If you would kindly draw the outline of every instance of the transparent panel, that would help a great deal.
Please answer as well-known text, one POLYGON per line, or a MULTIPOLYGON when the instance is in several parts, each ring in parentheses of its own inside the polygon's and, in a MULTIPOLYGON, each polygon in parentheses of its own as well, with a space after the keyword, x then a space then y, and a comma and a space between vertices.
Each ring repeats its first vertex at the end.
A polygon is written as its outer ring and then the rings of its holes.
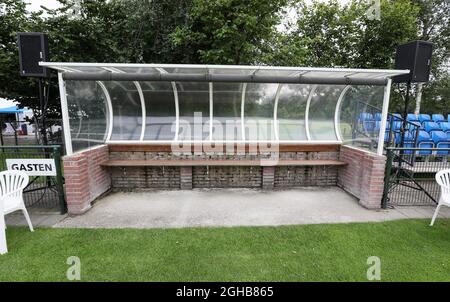
POLYGON ((244 108, 245 132, 245 139, 250 141, 259 140, 275 140, 276 138, 274 131, 274 121, 273 121, 275 97, 280 84, 270 84, 250 83, 246 85, 244 108))
POLYGON ((242 140, 241 121, 241 103, 243 83, 213 83, 213 131, 212 138, 215 140, 242 140))
POLYGON ((344 85, 317 85, 311 97, 309 112, 309 129, 311 140, 337 140, 334 119, 337 102, 341 93, 345 87, 344 85))
POLYGON ((72 69, 76 70, 80 72, 95 73, 105 72, 106 70, 100 67, 90 66, 81 66, 77 67, 69 67, 72 69))
POLYGON ((97 82, 89 81, 66 81, 66 87, 70 129, 73 150, 74 152, 97 145, 104 143, 106 139, 108 124, 108 114, 106 98, 102 89, 97 82))
POLYGON ((146 109, 146 127, 144 136, 144 140, 173 140, 175 137, 176 131, 176 115, 174 94, 171 82, 139 82, 143 91, 146 109))
POLYGON ((375 152, 377 148, 381 121, 381 112, 383 103, 384 91, 384 86, 351 86, 344 95, 339 110, 339 126, 340 134, 345 144, 351 145, 363 148, 367 150, 375 152))
POLYGON ((210 74, 214 74, 233 75, 249 75, 254 73, 258 70, 256 68, 254 69, 249 69, 241 68, 243 69, 229 68, 212 68, 208 70, 210 74))
POLYGON ((293 76, 300 73, 300 71, 291 70, 287 70, 269 69, 263 69, 256 71, 255 75, 268 76, 293 76))
POLYGON ((180 68, 182 67, 171 68, 173 67, 167 68, 167 66, 164 70, 169 73, 189 74, 207 74, 207 70, 206 67, 196 68, 190 68, 186 67, 180 68))
POLYGON ((313 71, 308 71, 305 73, 304 74, 305 77, 320 78, 335 78, 343 77, 349 75, 350 75, 354 72, 344 71, 336 71, 332 72, 328 71, 315 71, 311 70, 313 71))
POLYGON ((295 141, 302 140, 307 140, 305 125, 305 114, 307 99, 312 87, 311 85, 293 84, 288 85, 284 84, 281 88, 279 93, 277 113, 278 131, 280 140, 291 140, 295 141))
POLYGON ((201 140, 209 137, 210 106, 209 99, 209 83, 201 82, 178 82, 176 85, 178 94, 180 118, 179 123, 179 140, 201 140))
POLYGON ((110 96, 113 109, 113 128, 111 138, 111 140, 139 140, 142 129, 142 113, 141 102, 137 88, 133 82, 123 81, 113 81, 111 82, 104 82, 107 88, 110 96))
POLYGON ((157 68, 149 67, 115 67, 115 69, 119 70, 126 73, 143 73, 154 74, 158 74, 161 72, 156 69, 157 68))

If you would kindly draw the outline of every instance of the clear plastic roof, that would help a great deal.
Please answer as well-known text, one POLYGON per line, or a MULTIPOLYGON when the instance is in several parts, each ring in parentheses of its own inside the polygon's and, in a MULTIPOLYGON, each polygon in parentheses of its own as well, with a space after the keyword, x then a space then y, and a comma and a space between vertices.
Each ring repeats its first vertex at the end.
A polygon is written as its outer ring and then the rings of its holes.
POLYGON ((42 62, 40 65, 55 69, 64 72, 100 73, 107 71, 113 72, 157 74, 165 73, 174 74, 214 74, 237 75, 295 76, 301 76, 305 78, 316 78, 318 77, 360 79, 385 79, 397 75, 409 73, 409 70, 362 69, 332 68, 294 67, 270 66, 223 65, 176 64, 135 64, 113 63, 70 63, 42 62))
POLYGON ((406 70, 392 70, 253 66, 153 64, 73 63, 53 63, 45 62, 40 64, 60 71, 60 89, 65 129, 70 128, 70 132, 65 131, 65 138, 69 153, 102 143, 170 143, 175 141, 190 142, 268 142, 291 143, 345 143, 356 144, 370 150, 379 150, 383 140, 380 136, 386 119, 391 77, 410 72, 406 70), (370 125, 359 123, 361 113, 369 113, 374 117, 370 125), (102 79, 95 76, 106 74, 131 75, 130 80, 122 77, 102 79), (237 78, 223 77, 208 77, 195 81, 195 75, 225 75, 237 78), (157 75, 177 75, 174 80, 164 80, 157 75), (65 74, 80 74, 80 79, 66 78, 65 74), (137 74, 148 76, 149 80, 135 76, 137 74), (305 81, 292 82, 292 76, 305 81), (237 81, 247 77, 250 81, 237 81), (354 83, 347 79, 358 79, 354 83))

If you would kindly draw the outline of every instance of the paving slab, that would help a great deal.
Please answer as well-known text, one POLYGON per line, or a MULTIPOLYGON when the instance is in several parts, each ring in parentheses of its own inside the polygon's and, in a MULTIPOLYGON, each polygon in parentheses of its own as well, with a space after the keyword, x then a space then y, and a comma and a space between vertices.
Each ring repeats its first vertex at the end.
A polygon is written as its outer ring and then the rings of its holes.
MULTIPOLYGON (((61 215, 58 211, 48 211, 40 209, 36 209, 30 208, 28 211, 33 227, 51 227, 53 226, 68 216, 65 214, 61 215)), ((24 216, 21 211, 16 211, 5 216, 5 222, 7 226, 28 226, 24 216)))
MULTIPOLYGON (((93 205, 92 209, 83 215, 63 218, 55 223, 53 227, 80 228, 162 228, 238 226, 270 226, 304 224, 365 222, 373 222, 412 218, 420 218, 431 219, 435 208, 431 206, 405 206, 384 210, 368 210, 359 205, 355 198, 337 187, 309 187, 305 188, 279 191, 268 191, 248 189, 201 189, 174 191, 120 192, 112 193, 99 200, 93 205)), ((450 218, 450 208, 442 208, 439 217, 445 217, 450 218)))

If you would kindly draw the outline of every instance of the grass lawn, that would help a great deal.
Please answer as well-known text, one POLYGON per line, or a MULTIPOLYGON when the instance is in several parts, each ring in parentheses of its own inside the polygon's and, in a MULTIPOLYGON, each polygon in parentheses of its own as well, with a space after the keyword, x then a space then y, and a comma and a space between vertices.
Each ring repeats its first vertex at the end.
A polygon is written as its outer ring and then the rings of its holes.
POLYGON ((81 281, 366 281, 367 261, 368 256, 378 256, 381 260, 381 281, 450 281, 450 220, 439 219, 434 227, 428 227, 429 220, 406 220, 378 223, 365 223, 271 227, 207 228, 169 229, 64 229, 38 228, 33 234, 25 228, 7 228, 9 253, 0 257, 0 281, 66 281, 67 259, 71 255, 81 258, 81 281))

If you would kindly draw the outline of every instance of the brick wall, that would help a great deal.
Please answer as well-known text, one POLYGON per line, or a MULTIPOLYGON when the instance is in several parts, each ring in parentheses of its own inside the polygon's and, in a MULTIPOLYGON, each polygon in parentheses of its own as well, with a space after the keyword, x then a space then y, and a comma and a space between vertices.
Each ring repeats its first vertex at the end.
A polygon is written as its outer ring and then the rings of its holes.
POLYGON ((102 145, 72 155, 63 157, 66 199, 69 214, 81 214, 90 209, 92 201, 111 188, 111 178, 108 170, 99 165, 109 159, 109 154, 108 145, 102 145))
POLYGON ((384 177, 386 158, 385 156, 381 156, 350 146, 342 146, 340 152, 340 160, 347 162, 348 165, 340 169, 338 175, 338 185, 359 199, 359 203, 363 206, 370 209, 381 208, 381 203, 384 185, 384 177))

